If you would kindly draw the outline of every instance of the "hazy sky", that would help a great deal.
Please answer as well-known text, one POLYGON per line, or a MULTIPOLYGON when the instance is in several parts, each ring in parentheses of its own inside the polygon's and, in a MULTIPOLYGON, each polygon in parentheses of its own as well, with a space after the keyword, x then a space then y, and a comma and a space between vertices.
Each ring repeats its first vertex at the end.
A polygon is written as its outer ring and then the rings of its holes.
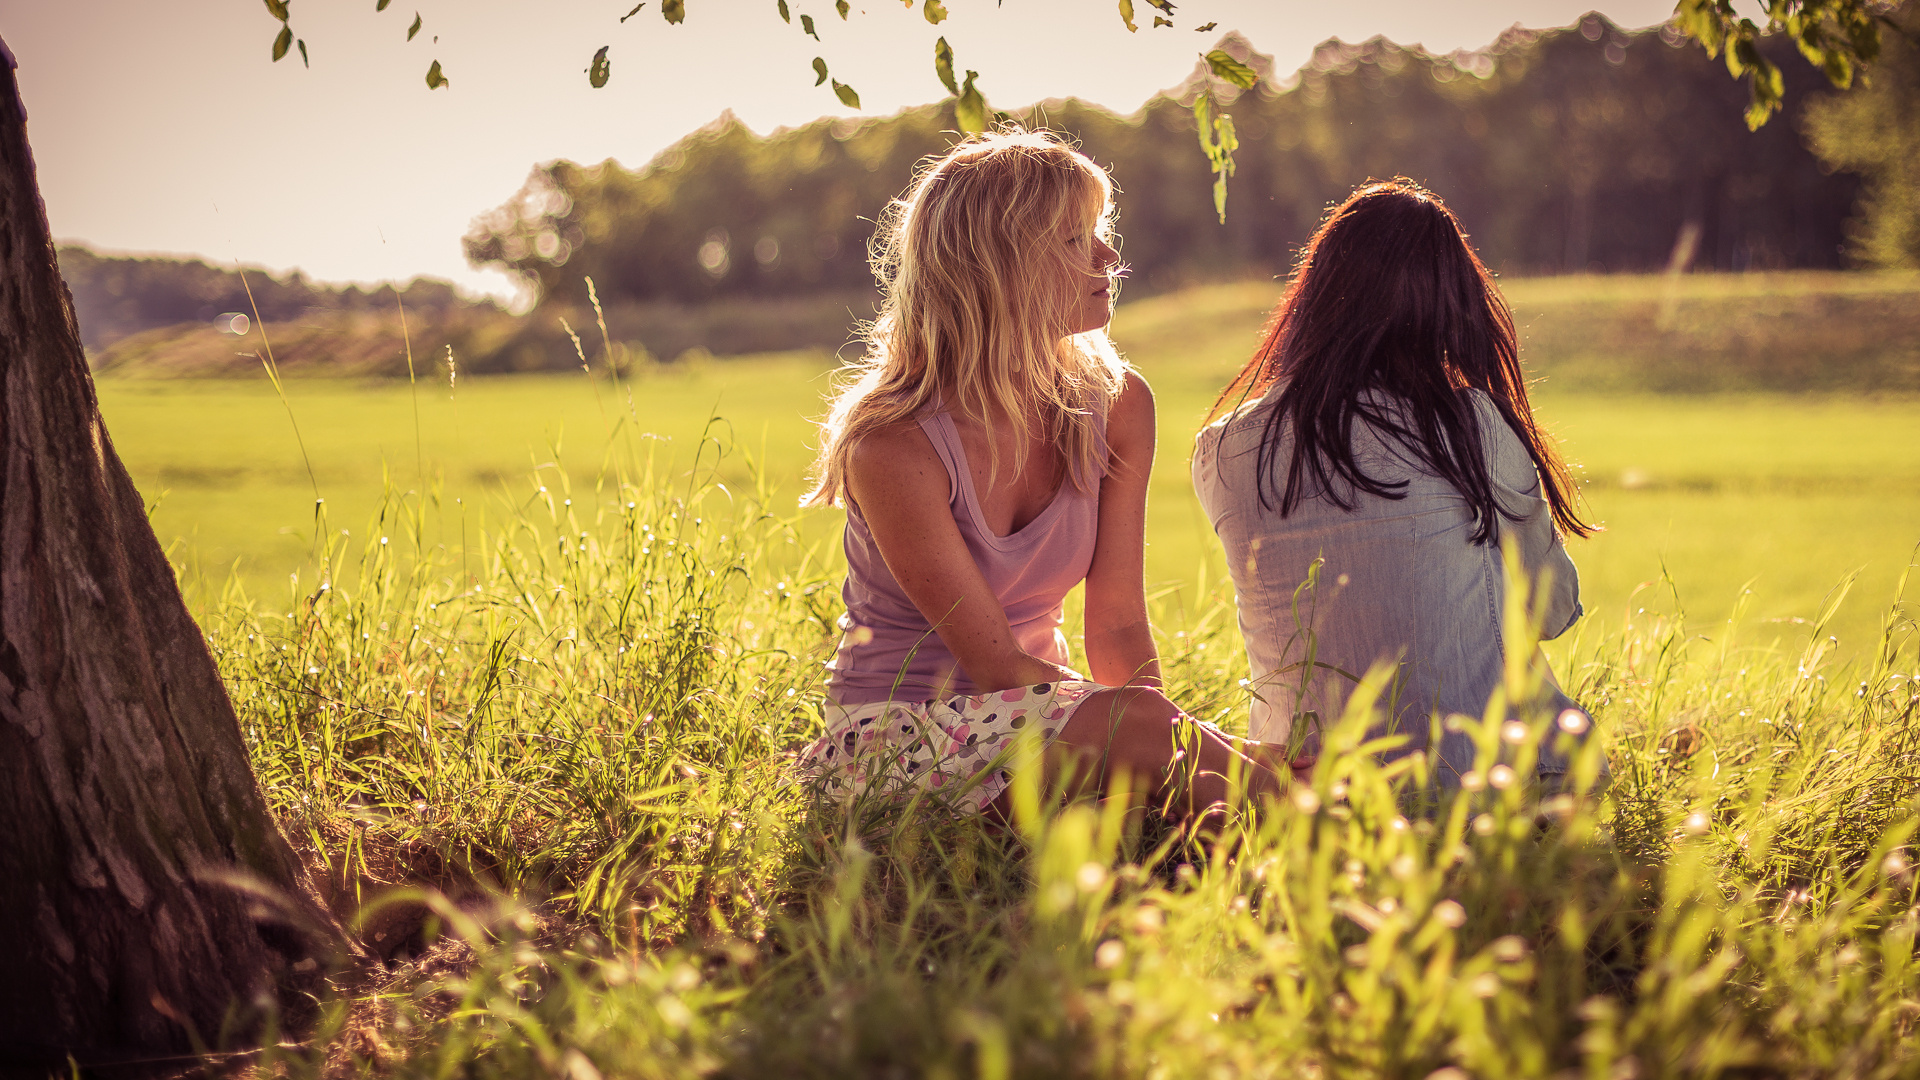
MULTIPOLYGON (((816 54, 860 93, 865 112, 883 114, 944 97, 930 64, 934 39, 946 36, 962 69, 977 69, 990 102, 1004 109, 1071 94, 1125 113, 1182 79, 1222 32, 1239 29, 1284 72, 1300 66, 1318 41, 1382 36, 1441 52, 1483 46, 1514 22, 1533 27, 1570 25, 1594 0, 1185 0, 1175 28, 1126 33, 1110 0, 946 0, 952 16, 938 28, 895 0, 858 0, 844 23, 827 0, 789 0, 795 24, 782 24, 774 0, 688 0, 684 24, 665 24, 655 0, 622 25, 632 0, 400 0, 376 14, 374 0, 292 0, 293 27, 306 41, 313 65, 268 59, 278 25, 259 0, 0 0, 0 33, 16 55, 39 177, 55 235, 115 251, 182 253, 305 271, 318 279, 371 281, 429 274, 504 296, 505 277, 467 268, 458 243, 472 218, 511 197, 534 163, 559 158, 638 165, 728 108, 758 132, 847 113, 809 69, 816 54), (612 82, 594 91, 584 71, 599 46, 611 45, 612 82), (452 86, 429 92, 423 73, 438 58, 452 86), (823 42, 817 44, 799 29, 799 14, 812 14, 823 42), (417 11, 424 27, 412 43, 405 34, 417 11)), ((1671 0, 1619 0, 1604 12, 1625 27, 1657 24, 1671 12, 1671 0)), ((1151 25, 1152 8, 1138 0, 1139 22, 1151 25)))

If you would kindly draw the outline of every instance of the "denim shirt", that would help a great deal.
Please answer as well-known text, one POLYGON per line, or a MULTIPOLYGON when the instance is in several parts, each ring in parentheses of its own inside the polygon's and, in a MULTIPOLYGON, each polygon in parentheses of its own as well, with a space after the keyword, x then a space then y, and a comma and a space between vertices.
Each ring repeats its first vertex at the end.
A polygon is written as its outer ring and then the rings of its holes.
MULTIPOLYGON (((1383 696, 1389 718, 1373 734, 1397 730, 1412 741, 1388 757, 1427 750, 1434 717, 1460 713, 1479 719, 1503 677, 1504 577, 1499 543, 1472 544, 1474 517, 1466 498, 1396 441, 1357 418, 1351 445, 1361 473, 1383 483, 1405 482, 1404 499, 1388 499, 1342 488, 1354 509, 1344 510, 1324 494, 1304 496, 1284 518, 1273 486, 1263 507, 1256 473, 1259 442, 1282 388, 1278 385, 1261 400, 1208 426, 1198 434, 1192 474, 1199 497, 1225 549, 1252 674, 1251 738, 1286 741, 1297 718, 1311 714, 1327 725, 1341 716, 1353 680, 1381 660, 1397 666, 1397 677, 1383 696), (1311 586, 1302 588, 1316 559, 1324 559, 1311 586), (1312 648, 1313 675, 1300 676, 1312 648)), ((1494 494, 1520 520, 1498 519, 1501 536, 1516 541, 1526 571, 1545 596, 1544 637, 1558 637, 1582 614, 1575 569, 1558 536, 1532 458, 1486 394, 1471 390, 1494 494)), ((1442 728, 1437 780, 1451 785, 1473 764, 1471 735, 1442 728)), ((1544 775, 1565 773, 1567 758, 1543 746, 1537 772, 1544 775)), ((1577 705, 1550 685, 1544 688, 1551 716, 1577 705)), ((1273 460, 1280 471, 1291 458, 1290 429, 1273 460)), ((1304 742, 1317 750, 1318 731, 1308 730, 1304 742)))

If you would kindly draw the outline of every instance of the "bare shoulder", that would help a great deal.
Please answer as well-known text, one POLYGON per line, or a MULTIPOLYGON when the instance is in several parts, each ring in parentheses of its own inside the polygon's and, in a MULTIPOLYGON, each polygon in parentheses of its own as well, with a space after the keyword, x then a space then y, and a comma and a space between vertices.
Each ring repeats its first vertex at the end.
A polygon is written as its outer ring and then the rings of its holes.
POLYGON ((1157 435, 1153 394, 1146 380, 1137 371, 1127 369, 1121 390, 1109 408, 1106 429, 1109 457, 1108 477, 1143 484, 1152 467, 1157 435))
POLYGON ((946 469, 928 437, 916 421, 904 420, 878 429, 862 436, 851 444, 847 461, 848 485, 857 501, 906 488, 926 489, 936 486, 930 482, 937 478, 939 491, 944 497, 947 485, 946 469))
POLYGON ((1149 439, 1153 438, 1155 421, 1155 404, 1152 389, 1140 373, 1130 368, 1125 373, 1122 387, 1109 410, 1107 424, 1110 440, 1117 442, 1129 442, 1142 437, 1149 439))

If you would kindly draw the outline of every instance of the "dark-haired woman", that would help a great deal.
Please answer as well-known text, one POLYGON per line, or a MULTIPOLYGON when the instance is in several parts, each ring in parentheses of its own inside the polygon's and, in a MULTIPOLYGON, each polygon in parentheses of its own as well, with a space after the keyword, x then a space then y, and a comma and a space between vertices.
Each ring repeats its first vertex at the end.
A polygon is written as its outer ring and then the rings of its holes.
MULTIPOLYGON (((1578 515, 1567 469, 1532 416, 1509 309, 1448 208, 1410 181, 1364 185, 1332 212, 1311 239, 1254 355, 1215 404, 1215 418, 1198 436, 1193 466, 1196 488, 1227 553, 1253 676, 1252 739, 1317 746, 1317 724, 1340 717, 1355 677, 1382 660, 1399 666, 1386 695, 1386 726, 1409 737, 1395 755, 1426 751, 1439 728, 1438 779, 1451 784, 1474 766, 1471 736, 1443 724, 1450 713, 1481 717, 1504 674, 1502 538, 1511 538, 1546 602, 1543 634, 1555 638, 1582 614, 1575 571, 1560 538, 1593 531, 1578 515)), ((1585 733, 1588 720, 1547 673, 1541 703, 1570 732, 1585 733)), ((1567 769, 1566 758, 1547 747, 1537 767, 1544 780, 1567 769)))

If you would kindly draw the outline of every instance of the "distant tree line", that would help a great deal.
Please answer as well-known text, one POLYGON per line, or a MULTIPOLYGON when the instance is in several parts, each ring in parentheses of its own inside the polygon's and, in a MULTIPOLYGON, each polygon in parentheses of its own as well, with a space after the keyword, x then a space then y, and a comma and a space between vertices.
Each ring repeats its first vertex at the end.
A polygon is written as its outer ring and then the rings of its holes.
MULTIPOLYGON (((1868 85, 1840 95, 1770 38, 1788 82, 1787 114, 1754 133, 1741 121, 1747 91, 1673 31, 1623 32, 1595 14, 1562 31, 1510 31, 1487 50, 1438 56, 1377 39, 1356 45, 1328 42, 1289 79, 1237 36, 1222 45, 1261 74, 1258 89, 1242 94, 1198 67, 1188 81, 1126 119, 1078 101, 1047 103, 1017 115, 1075 137, 1115 175, 1132 297, 1200 280, 1282 274, 1326 207, 1368 176, 1411 175, 1448 198, 1493 266, 1517 274, 1655 269, 1680 261, 1698 269, 1920 265, 1920 22, 1911 3, 1898 11, 1868 85), (1210 175, 1185 104, 1206 87, 1227 104, 1242 137, 1223 227, 1214 214, 1210 175)), ((559 322, 593 326, 585 281, 595 282, 621 364, 703 350, 719 354, 838 346, 874 308, 866 251, 873 221, 922 158, 948 144, 956 127, 949 102, 878 119, 826 120, 760 138, 727 115, 637 169, 557 161, 538 167, 514 199, 477 219, 465 243, 472 262, 504 268, 532 288, 540 306, 529 320, 462 299, 448 282, 422 279, 368 290, 249 270, 250 299, 238 271, 192 260, 106 256, 75 246, 59 251, 87 347, 102 367, 221 375, 258 363, 214 327, 234 312, 284 325, 296 318, 314 333, 276 339, 276 354, 294 370, 405 374, 408 356, 455 356, 468 372, 535 370, 578 365, 581 356, 559 322), (405 303, 414 338, 401 334, 395 301, 405 303)))
MULTIPOLYGON (((1510 31, 1487 50, 1439 56, 1376 39, 1357 45, 1329 42, 1292 78, 1276 81, 1270 60, 1233 37, 1224 46, 1263 74, 1261 85, 1230 103, 1242 139, 1224 227, 1213 215, 1209 178, 1184 101, 1199 90, 1206 71, 1126 119, 1075 100, 1038 106, 1018 116, 1076 137, 1116 178, 1130 289, 1157 292, 1194 280, 1250 273, 1281 274, 1326 207, 1367 177, 1407 175, 1442 193, 1462 216, 1484 256, 1505 273, 1644 270, 1668 265, 1677 256, 1704 270, 1847 265, 1849 227, 1862 181, 1816 156, 1801 134, 1826 82, 1804 62, 1783 63, 1789 113, 1755 133, 1741 121, 1747 93, 1714 61, 1669 28, 1628 33, 1594 13, 1564 31, 1510 31)), ((503 267, 535 287, 543 302, 584 304, 589 277, 605 303, 793 295, 869 285, 864 253, 873 218, 904 185, 915 162, 954 137, 949 105, 865 121, 827 120, 760 138, 727 115, 638 169, 558 161, 538 167, 515 199, 477 220, 465 243, 474 264, 503 267)), ((1768 40, 1786 62, 1791 44, 1768 40)), ((1214 93, 1230 100, 1233 88, 1215 82, 1214 93)))
POLYGON ((83 344, 91 352, 102 350, 123 339, 150 329, 188 323, 208 323, 230 312, 277 322, 316 312, 385 314, 396 311, 396 298, 404 302, 410 318, 417 312, 424 320, 474 303, 459 296, 450 282, 417 277, 399 290, 388 284, 369 290, 354 286, 331 286, 310 281, 299 271, 277 278, 256 267, 247 268, 244 283, 239 268, 217 268, 203 261, 160 257, 107 256, 78 245, 58 248, 60 268, 78 313, 83 344))

